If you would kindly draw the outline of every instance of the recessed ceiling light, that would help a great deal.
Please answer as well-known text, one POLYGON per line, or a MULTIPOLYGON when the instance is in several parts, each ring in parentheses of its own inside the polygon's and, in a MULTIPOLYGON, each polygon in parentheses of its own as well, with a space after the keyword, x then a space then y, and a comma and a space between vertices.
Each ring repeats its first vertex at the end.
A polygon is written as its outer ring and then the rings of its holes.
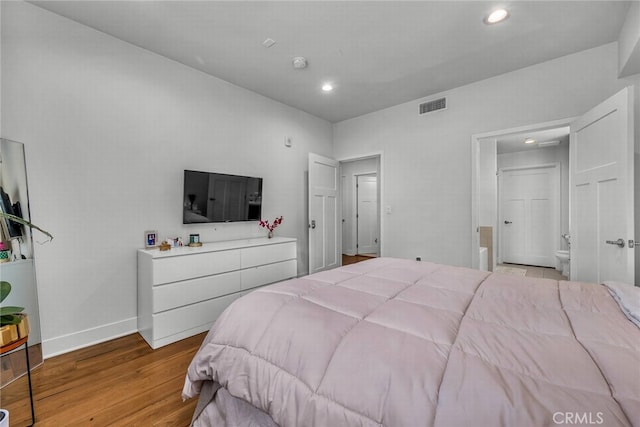
POLYGON ((509 17, 509 12, 505 9, 496 9, 496 10, 492 12, 487 16, 485 17, 484 22, 484 23, 488 25, 495 24, 501 22, 505 20, 509 17))
POLYGON ((536 142, 536 140, 532 138, 526 138, 524 141, 525 144, 532 144, 536 142))
POLYGON ((333 90, 333 86, 330 84, 328 83, 324 83, 322 87, 322 90, 326 92, 331 92, 333 90))

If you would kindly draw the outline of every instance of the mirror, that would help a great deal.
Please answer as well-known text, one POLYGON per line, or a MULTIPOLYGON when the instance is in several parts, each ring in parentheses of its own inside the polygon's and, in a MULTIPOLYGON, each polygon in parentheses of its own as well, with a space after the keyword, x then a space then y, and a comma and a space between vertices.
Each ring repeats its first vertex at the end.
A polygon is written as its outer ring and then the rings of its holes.
MULTIPOLYGON (((42 363, 41 333, 33 252, 32 230, 3 218, 0 224, 0 238, 8 252, 8 256, 0 259, 0 277, 12 285, 11 294, 2 302, 3 306, 17 306, 24 307, 24 312, 28 317, 29 329, 28 344, 31 369, 42 363)), ((0 138, 0 208, 2 212, 12 214, 30 221, 26 165, 24 147, 22 143, 0 138)), ((24 345, 12 352, 3 355, 0 370, 0 386, 4 386, 26 373, 24 345)))

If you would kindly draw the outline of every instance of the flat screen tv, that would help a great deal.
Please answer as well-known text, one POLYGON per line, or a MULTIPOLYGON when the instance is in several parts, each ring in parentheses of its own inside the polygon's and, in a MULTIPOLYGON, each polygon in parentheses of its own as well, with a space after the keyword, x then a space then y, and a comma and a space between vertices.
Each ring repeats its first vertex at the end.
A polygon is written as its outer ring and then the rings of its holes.
POLYGON ((216 173, 185 170, 184 175, 183 210, 183 224, 252 221, 257 221, 261 219, 262 192, 262 178, 216 173))

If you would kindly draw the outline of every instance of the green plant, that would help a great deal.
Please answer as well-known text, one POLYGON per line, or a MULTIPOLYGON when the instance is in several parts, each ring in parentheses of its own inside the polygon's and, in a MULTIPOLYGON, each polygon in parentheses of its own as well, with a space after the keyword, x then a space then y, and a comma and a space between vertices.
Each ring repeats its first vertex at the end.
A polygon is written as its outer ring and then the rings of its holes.
MULTIPOLYGON (((11 325, 16 325, 20 323, 22 319, 19 315, 24 309, 24 307, 10 306, 2 306, 0 309, 0 326, 11 325)), ((0 281, 0 304, 4 301, 11 291, 11 283, 4 281, 0 281)))
POLYGON ((10 220, 21 224, 33 229, 35 229, 41 232, 47 236, 49 237, 49 241, 53 239, 53 236, 48 232, 28 221, 20 217, 10 214, 8 214, 4 212, 0 212, 0 217, 5 218, 10 220))

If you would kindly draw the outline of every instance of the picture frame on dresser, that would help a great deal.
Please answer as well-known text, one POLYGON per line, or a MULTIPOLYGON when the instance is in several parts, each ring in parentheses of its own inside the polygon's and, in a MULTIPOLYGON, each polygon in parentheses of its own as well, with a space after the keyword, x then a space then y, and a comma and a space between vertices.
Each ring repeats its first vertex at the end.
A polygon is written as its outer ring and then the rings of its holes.
POLYGON ((156 247, 158 244, 158 234, 157 230, 148 230, 146 231, 145 232, 145 248, 149 249, 152 248, 156 247))

